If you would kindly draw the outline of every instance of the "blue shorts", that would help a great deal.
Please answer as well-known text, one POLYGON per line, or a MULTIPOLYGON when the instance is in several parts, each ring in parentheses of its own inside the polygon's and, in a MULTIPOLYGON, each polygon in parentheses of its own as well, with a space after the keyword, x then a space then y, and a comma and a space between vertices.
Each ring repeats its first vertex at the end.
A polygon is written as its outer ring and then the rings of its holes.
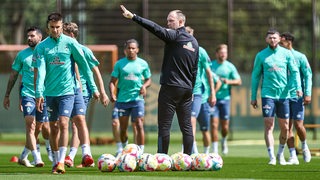
POLYGON ((22 97, 22 101, 21 103, 23 108, 23 112, 24 116, 35 116, 37 122, 48 122, 48 115, 47 111, 46 102, 44 102, 43 107, 43 111, 41 112, 37 111, 36 108, 36 102, 35 98, 30 97, 26 96, 24 96, 22 97))
POLYGON ((194 117, 198 117, 198 116, 200 112, 202 100, 202 95, 200 94, 194 94, 193 99, 192 105, 191 116, 194 117))
POLYGON ((213 117, 219 117, 219 119, 224 120, 230 120, 230 101, 229 99, 225 100, 221 100, 217 99, 215 106, 210 109, 210 115, 213 117))
POLYGON ((83 96, 85 107, 86 105, 86 109, 88 109, 89 103, 91 99, 91 96, 83 96))
POLYGON ((118 112, 119 112, 118 108, 114 107, 112 111, 112 119, 119 119, 119 116, 118 112))
POLYGON ((203 131, 208 131, 210 124, 210 106, 208 102, 201 104, 201 107, 200 112, 197 118, 197 120, 200 126, 200 130, 203 131))
POLYGON ((73 95, 65 95, 63 96, 56 96, 58 97, 48 96, 46 97, 47 103, 47 109, 49 116, 49 121, 57 121, 60 115, 61 116, 65 116, 70 118, 73 108, 75 96, 73 95))
POLYGON ((303 98, 291 98, 289 99, 290 111, 290 119, 297 120, 304 120, 304 111, 303 98))
POLYGON ((118 117, 126 116, 130 116, 131 114, 131 122, 135 122, 136 118, 143 117, 144 117, 144 101, 140 100, 136 101, 126 102, 116 102, 115 107, 116 108, 118 109, 118 117))
POLYGON ((278 99, 280 100, 269 98, 262 98, 262 109, 263 117, 274 117, 275 115, 279 118, 285 119, 289 119, 289 111, 290 113, 289 104, 289 99, 278 99))
POLYGON ((74 103, 72 112, 71 117, 78 115, 85 115, 86 113, 87 106, 85 104, 84 99, 82 93, 80 89, 77 89, 77 90, 74 97, 74 103))

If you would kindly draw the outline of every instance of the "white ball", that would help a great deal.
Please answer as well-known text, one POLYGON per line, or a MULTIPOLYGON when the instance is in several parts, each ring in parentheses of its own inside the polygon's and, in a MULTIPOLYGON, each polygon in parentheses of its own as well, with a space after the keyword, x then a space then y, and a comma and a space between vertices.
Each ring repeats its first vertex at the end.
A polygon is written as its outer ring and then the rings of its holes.
POLYGON ((139 170, 144 171, 155 171, 157 169, 158 163, 158 162, 155 156, 151 154, 147 153, 143 153, 138 160, 138 164, 139 170))
POLYGON ((189 155, 179 152, 180 153, 176 153, 171 156, 173 162, 173 166, 172 170, 181 171, 186 171, 191 169, 192 163, 192 159, 189 155))
POLYGON ((202 171, 207 170, 211 170, 212 167, 214 163, 211 157, 207 154, 199 153, 201 154, 197 154, 194 158, 193 161, 192 165, 193 163, 193 170, 197 170, 202 171))
POLYGON ((123 156, 122 154, 118 160, 117 165, 117 166, 119 170, 119 171, 124 172, 132 172, 136 170, 137 164, 137 158, 134 156, 130 154, 123 154, 123 156))
POLYGON ((211 158, 213 162, 213 164, 211 168, 211 170, 217 171, 221 169, 223 166, 223 160, 221 156, 219 154, 215 153, 210 153, 209 155, 211 158))
POLYGON ((157 160, 158 164, 158 166, 156 170, 161 171, 166 171, 171 170, 172 166, 172 160, 170 156, 166 154, 162 153, 156 153, 155 156, 157 160))
POLYGON ((136 157, 137 158, 139 158, 140 157, 142 153, 140 152, 142 152, 139 146, 135 144, 127 144, 123 149, 122 154, 129 154, 136 157))
POLYGON ((114 156, 110 154, 102 154, 98 159, 97 163, 98 165, 98 169, 102 172, 111 172, 115 169, 116 165, 116 160, 114 156))

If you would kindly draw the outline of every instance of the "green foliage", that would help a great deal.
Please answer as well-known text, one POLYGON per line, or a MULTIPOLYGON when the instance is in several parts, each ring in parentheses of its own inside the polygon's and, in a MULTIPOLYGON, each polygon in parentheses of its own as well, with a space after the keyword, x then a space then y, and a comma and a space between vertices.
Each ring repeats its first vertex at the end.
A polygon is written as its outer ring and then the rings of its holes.
POLYGON ((51 0, 47 1, 40 2, 36 0, 5 0, 1 1, 0 12, 1 12, 0 21, 0 44, 21 44, 25 43, 25 31, 27 27, 32 26, 38 26, 44 29, 46 25, 45 26, 47 15, 52 12, 56 10, 56 2, 51 0))

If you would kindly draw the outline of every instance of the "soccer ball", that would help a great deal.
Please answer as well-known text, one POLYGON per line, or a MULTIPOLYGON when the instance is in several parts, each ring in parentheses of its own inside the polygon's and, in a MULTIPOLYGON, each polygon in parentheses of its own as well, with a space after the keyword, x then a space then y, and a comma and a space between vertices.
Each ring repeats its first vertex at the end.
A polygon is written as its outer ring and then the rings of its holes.
POLYGON ((116 160, 114 156, 110 154, 102 154, 98 159, 97 163, 98 165, 98 169, 102 172, 111 172, 115 169, 116 165, 116 160))
POLYGON ((189 155, 179 152, 181 153, 176 153, 171 156, 171 157, 173 161, 173 168, 172 168, 173 170, 182 171, 190 170, 192 165, 192 159, 189 155))
POLYGON ((154 155, 147 153, 143 153, 145 154, 142 154, 138 160, 138 164, 139 170, 144 171, 155 171, 158 165, 158 163, 157 159, 154 155))
POLYGON ((172 166, 172 160, 170 156, 166 154, 162 153, 156 153, 155 156, 157 160, 158 164, 157 169, 155 170, 162 171, 166 171, 171 170, 172 166))
POLYGON ((127 144, 123 149, 122 154, 129 154, 136 157, 137 158, 139 158, 141 154, 141 150, 139 146, 135 144, 127 144))
POLYGON ((215 153, 210 153, 209 156, 211 157, 213 164, 211 168, 211 170, 217 171, 221 169, 223 166, 223 160, 221 156, 219 154, 215 153))
POLYGON ((201 154, 197 154, 194 158, 193 161, 192 165, 193 163, 193 170, 202 170, 200 171, 206 170, 210 170, 212 167, 214 163, 212 158, 207 154, 199 153, 201 154))
POLYGON ((118 160, 117 165, 117 166, 119 170, 119 171, 124 172, 132 172, 136 170, 137 164, 137 158, 134 156, 130 154, 123 154, 123 156, 122 154, 118 160))
POLYGON ((196 170, 194 166, 194 163, 193 162, 195 158, 198 154, 194 153, 190 155, 190 156, 192 160, 191 170, 196 170))

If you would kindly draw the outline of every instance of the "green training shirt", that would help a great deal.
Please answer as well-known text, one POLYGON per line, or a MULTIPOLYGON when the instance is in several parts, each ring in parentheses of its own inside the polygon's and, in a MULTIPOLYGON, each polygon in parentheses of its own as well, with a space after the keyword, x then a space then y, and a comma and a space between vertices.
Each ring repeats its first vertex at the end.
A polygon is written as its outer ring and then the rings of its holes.
MULTIPOLYGON (((303 94, 307 96, 311 96, 312 92, 312 73, 311 68, 307 59, 305 55, 302 53, 293 49, 289 50, 291 51, 294 57, 295 63, 299 70, 300 74, 302 90, 303 90, 303 94)), ((290 83, 289 87, 290 89, 290 96, 293 98, 297 97, 296 91, 294 85, 295 84, 291 82, 293 81, 289 81, 290 83)), ((290 79, 290 76, 289 77, 290 79)))
POLYGON ((301 84, 299 78, 299 71, 295 63, 292 53, 288 50, 278 45, 275 49, 271 49, 269 46, 258 53, 255 58, 254 65, 252 73, 251 86, 251 100, 256 100, 259 83, 262 77, 261 92, 261 97, 264 98, 282 99, 289 98, 289 94, 287 86, 288 84, 288 71, 290 71, 291 80, 296 91, 297 90, 301 90, 301 84))
POLYGON ((77 41, 71 37, 61 34, 59 38, 48 37, 36 46, 33 56, 33 66, 38 68, 38 76, 36 86, 36 93, 35 91, 36 98, 46 96, 55 96, 72 95, 75 93, 76 85, 76 81, 74 69, 74 60, 77 64, 80 70, 89 82, 89 86, 95 93, 97 89, 92 76, 92 73, 84 56, 84 54, 77 41))
POLYGON ((144 83, 144 80, 150 78, 151 76, 151 72, 149 68, 148 63, 144 60, 138 57, 134 60, 129 60, 125 57, 117 61, 115 65, 112 73, 111 76, 117 78, 118 80, 118 87, 117 102, 128 102, 138 100, 144 100, 142 95, 140 95, 140 90, 144 83))
POLYGON ((22 84, 23 86, 21 90, 21 96, 26 96, 30 97, 35 98, 34 83, 34 69, 32 66, 32 60, 33 50, 29 47, 19 52, 18 53, 14 60, 13 64, 12 65, 12 69, 22 75, 22 84))
MULTIPOLYGON (((217 61, 219 60, 212 60, 211 69, 219 78, 232 79, 230 80, 240 79, 240 76, 236 68, 232 63, 227 60, 223 61, 221 64, 217 61)), ((222 84, 220 88, 216 93, 216 98, 220 100, 225 100, 230 99, 231 91, 231 85, 227 84, 224 84, 222 81, 222 84)))
MULTIPOLYGON (((96 57, 95 57, 93 53, 89 48, 85 46, 80 44, 80 46, 82 49, 84 53, 85 59, 86 59, 89 66, 91 70, 96 66, 98 66, 100 64, 96 57)), ((89 92, 87 86, 87 81, 82 72, 81 70, 80 73, 80 78, 82 86, 82 92, 83 96, 89 96, 89 92)))

